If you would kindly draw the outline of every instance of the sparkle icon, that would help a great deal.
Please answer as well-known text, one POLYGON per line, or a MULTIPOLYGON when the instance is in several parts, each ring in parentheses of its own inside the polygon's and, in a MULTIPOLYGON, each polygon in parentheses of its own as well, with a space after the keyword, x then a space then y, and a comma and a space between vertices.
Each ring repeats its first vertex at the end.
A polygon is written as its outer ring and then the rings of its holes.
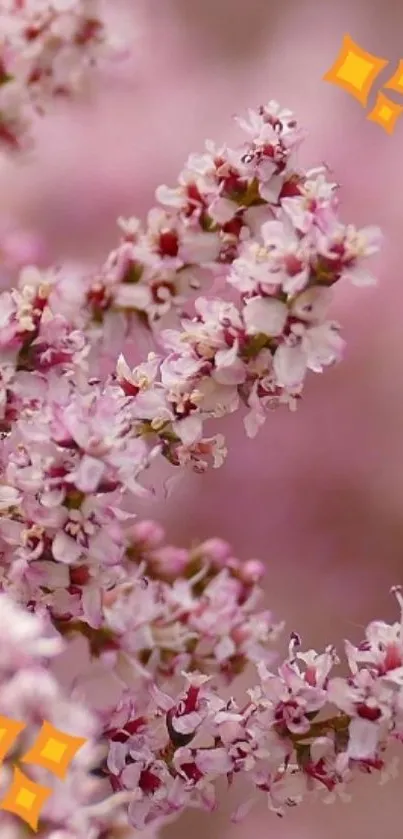
POLYGON ((32 747, 21 759, 22 762, 36 765, 44 768, 51 772, 57 777, 62 780, 65 778, 69 767, 79 749, 87 742, 87 738, 72 736, 60 731, 49 723, 45 721, 32 747))
POLYGON ((397 120, 403 112, 403 107, 395 103, 387 97, 381 92, 379 92, 377 98, 376 103, 372 111, 368 114, 367 119, 376 123, 382 127, 387 133, 392 134, 394 130, 397 120))
POLYGON ((359 101, 361 105, 365 108, 374 81, 384 68, 388 65, 389 61, 378 57, 362 49, 347 33, 343 39, 342 47, 336 61, 322 79, 340 87, 359 101))
POLYGON ((8 791, 5 796, 0 802, 0 809, 11 813, 18 816, 36 832, 38 829, 40 814, 43 806, 52 793, 52 789, 41 785, 34 782, 30 779, 18 768, 14 767, 13 781, 8 791))
POLYGON ((398 93, 403 94, 403 60, 400 60, 397 70, 395 72, 388 82, 383 85, 384 88, 392 90, 398 93))
POLYGON ((0 764, 21 732, 25 727, 25 723, 14 720, 0 715, 0 764))

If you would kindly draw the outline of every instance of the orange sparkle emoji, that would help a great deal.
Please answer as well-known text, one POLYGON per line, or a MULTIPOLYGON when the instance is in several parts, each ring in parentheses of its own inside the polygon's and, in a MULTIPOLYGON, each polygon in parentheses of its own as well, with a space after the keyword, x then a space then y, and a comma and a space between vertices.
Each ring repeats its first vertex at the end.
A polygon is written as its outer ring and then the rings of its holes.
POLYGON ((340 87, 359 101, 362 106, 366 106, 370 91, 376 78, 384 68, 388 65, 389 61, 378 57, 362 49, 346 34, 338 57, 328 72, 324 75, 322 79, 340 87))
POLYGON ((57 777, 62 780, 66 777, 67 771, 73 759, 80 748, 87 742, 87 738, 75 737, 60 731, 49 723, 45 721, 32 747, 21 759, 22 762, 33 764, 44 768, 51 772, 57 777))
POLYGON ((384 88, 390 89, 398 93, 403 94, 403 60, 400 60, 399 64, 397 69, 393 75, 386 84, 383 84, 384 88))
POLYGON ((376 103, 372 111, 367 115, 367 119, 376 123, 382 127, 387 133, 392 134, 394 130, 397 120, 403 112, 403 106, 398 105, 388 98, 381 92, 379 92, 377 98, 376 103))
POLYGON ((1 763, 12 745, 15 741, 20 733, 26 726, 26 724, 0 715, 0 763, 1 763))
POLYGON ((0 802, 0 810, 4 810, 18 816, 36 832, 38 829, 38 825, 41 811, 44 804, 52 793, 52 789, 38 784, 29 779, 23 772, 14 766, 13 782, 5 796, 0 802))

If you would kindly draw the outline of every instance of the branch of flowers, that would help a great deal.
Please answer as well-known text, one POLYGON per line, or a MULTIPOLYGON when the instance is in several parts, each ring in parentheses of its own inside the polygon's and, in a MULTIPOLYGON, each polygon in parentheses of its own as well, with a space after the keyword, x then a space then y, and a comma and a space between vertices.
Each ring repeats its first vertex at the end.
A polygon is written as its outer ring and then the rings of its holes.
POLYGON ((358 284, 372 282, 371 278, 361 266, 362 258, 375 252, 380 232, 373 228, 365 229, 361 235, 351 226, 344 227, 337 219, 337 184, 326 182, 324 167, 304 172, 296 167, 294 155, 304 136, 291 112, 271 101, 256 112, 249 110, 247 119, 236 120, 248 137, 238 148, 218 147, 208 140, 204 154, 191 154, 173 189, 161 185, 155 193, 159 205, 150 211, 145 228, 138 219, 118 220, 124 236, 117 249, 111 253, 100 272, 94 277, 87 277, 79 305, 80 311, 87 310, 87 319, 100 325, 110 311, 132 313, 151 327, 173 306, 182 308, 190 287, 197 288, 206 277, 225 279, 243 295, 279 296, 281 300, 291 300, 296 293, 316 285, 327 288, 346 275, 358 284), (266 222, 279 218, 282 224, 268 226, 262 240, 260 230, 266 222), (236 260, 236 271, 231 269, 236 260))
POLYGON ((93 319, 100 324, 110 310, 136 313, 149 327, 173 306, 182 306, 189 287, 198 288, 200 273, 223 277, 238 254, 242 240, 253 238, 263 222, 272 217, 272 207, 279 207, 280 198, 299 193, 299 182, 303 185, 303 175, 287 167, 303 135, 290 111, 282 110, 273 100, 256 113, 249 111, 250 121, 237 120, 249 137, 239 148, 217 147, 208 140, 204 154, 190 154, 174 190, 162 185, 155 194, 159 205, 149 212, 145 229, 137 218, 118 219, 124 236, 117 249, 111 253, 98 275, 88 281, 86 303, 93 319))
POLYGON ((113 52, 113 43, 99 15, 97 0, 73 0, 69 3, 52 0, 2 0, 0 20, 0 145, 3 151, 15 153, 30 149, 32 145, 31 125, 35 117, 44 113, 53 97, 73 97, 82 83, 87 71, 102 58, 113 52))
MULTIPOLYGON (((249 692, 249 700, 245 706, 221 699, 206 677, 185 673, 186 688, 175 700, 152 685, 147 702, 128 693, 111 716, 105 736, 109 743, 109 752, 104 771, 115 790, 133 789, 133 799, 129 806, 129 822, 138 828, 190 806, 213 809, 216 803, 215 783, 221 776, 230 783, 240 774, 244 774, 255 790, 266 794, 270 808, 282 816, 286 807, 298 804, 307 793, 324 792, 330 801, 337 794, 344 796, 356 772, 380 771, 383 779, 394 774, 395 765, 386 761, 386 748, 394 741, 401 742, 403 737, 403 634, 401 621, 390 626, 380 621, 368 625, 364 641, 357 647, 345 642, 349 674, 347 678, 330 675, 338 660, 332 647, 320 654, 314 651, 300 652, 300 639, 293 633, 288 657, 275 674, 262 663, 258 665, 260 685, 249 692), (328 709, 334 709, 325 719, 317 720, 328 709)), ((239 819, 254 801, 253 793, 233 816, 239 819)), ((397 590, 400 607, 403 601, 397 590)))
MULTIPOLYGON (((318 178, 310 183, 309 196, 315 188, 321 199, 310 200, 310 211, 304 210, 305 198, 291 197, 292 214, 303 214, 290 242, 289 219, 283 206, 277 213, 277 219, 264 223, 259 236, 233 264, 226 281, 240 293, 240 305, 217 299, 196 301, 196 317, 182 320, 182 331, 166 330, 162 333, 162 342, 167 352, 165 359, 152 354, 132 372, 121 354, 117 366, 117 387, 108 389, 109 398, 127 397, 127 415, 131 414, 132 434, 160 446, 160 451, 174 465, 191 464, 197 472, 206 469, 211 455, 215 466, 221 465, 226 453, 223 436, 203 437, 203 420, 225 416, 244 404, 248 407, 245 424, 248 435, 254 436, 265 419, 267 409, 283 403, 293 408, 301 395, 307 370, 319 372, 340 358, 344 344, 335 323, 325 320, 329 304, 329 287, 345 275, 362 284, 371 280, 361 265, 361 260, 378 249, 379 231, 371 228, 360 232, 337 223, 332 201, 328 201, 328 186, 318 178), (284 260, 293 265, 291 277, 284 269, 284 260), (298 226, 309 226, 304 236, 298 226), (293 273, 298 260, 299 276, 293 273)), ((17 370, 49 370, 65 362, 80 363, 89 355, 94 336, 84 314, 79 324, 75 322, 77 300, 66 306, 64 285, 55 278, 47 284, 39 271, 23 272, 21 290, 3 294, 3 325, 0 342, 7 349, 19 348, 13 363, 17 370), (80 345, 81 359, 61 345, 49 321, 62 325, 64 343, 80 345)), ((10 360, 3 375, 5 383, 5 412, 15 416, 15 398, 10 360)))
POLYGON ((282 299, 292 298, 295 293, 313 285, 329 287, 346 275, 362 285, 372 280, 360 266, 360 259, 376 251, 380 232, 374 229, 364 230, 362 236, 351 226, 342 226, 337 219, 336 183, 326 183, 324 167, 304 172, 295 167, 293 155, 304 137, 291 112, 282 109, 273 101, 256 112, 250 111, 248 120, 237 120, 249 137, 239 148, 217 147, 209 140, 204 155, 191 154, 179 177, 177 188, 160 187, 156 194, 159 205, 149 212, 145 229, 138 219, 118 220, 123 232, 122 241, 95 276, 62 278, 49 275, 42 280, 59 286, 59 304, 79 328, 100 327, 110 312, 133 314, 150 327, 174 305, 181 307, 185 301, 184 292, 198 286, 197 275, 226 278, 232 273, 230 283, 242 294, 260 293, 270 297, 277 291, 282 299), (259 232, 265 223, 276 219, 279 214, 285 229, 274 226, 267 228, 268 237, 264 243, 259 232), (247 257, 238 261, 235 275, 230 266, 241 256, 247 257))
MULTIPOLYGON (((218 150, 208 141, 205 155, 191 155, 179 177, 177 189, 162 187, 157 190, 157 198, 165 207, 154 208, 149 214, 145 231, 138 219, 118 220, 124 236, 118 248, 112 252, 96 276, 64 277, 51 271, 42 277, 38 284, 54 286, 59 314, 64 314, 77 327, 100 334, 100 328, 110 312, 134 314, 149 327, 175 304, 182 305, 184 301, 181 291, 194 283, 199 269, 214 276, 225 274, 237 255, 241 241, 253 238, 264 221, 272 218, 273 211, 288 197, 297 196, 309 202, 309 196, 304 187, 305 175, 287 166, 302 136, 291 113, 280 110, 276 102, 271 102, 256 114, 250 111, 250 123, 238 120, 251 139, 235 150, 224 147, 218 150)), ((21 276, 20 287, 22 293, 25 283, 32 285, 32 277, 25 273, 21 276)))
MULTIPOLYGON (((203 421, 233 412, 243 403, 249 410, 244 422, 248 436, 254 436, 264 421, 266 409, 284 403, 293 409, 300 398, 307 370, 319 372, 340 358, 344 345, 336 323, 326 320, 330 302, 330 288, 344 277, 361 286, 374 282, 362 263, 379 248, 380 234, 376 227, 359 231, 338 221, 335 183, 328 183, 322 169, 303 173, 287 167, 290 152, 301 140, 291 113, 279 111, 277 103, 270 103, 241 123, 252 139, 243 148, 214 150, 210 143, 203 158, 192 158, 180 177, 177 190, 160 189, 156 195, 175 207, 176 217, 153 210, 148 233, 121 251, 124 268, 118 275, 114 293, 106 296, 108 303, 116 301, 136 307, 135 294, 144 295, 142 263, 138 256, 153 245, 158 254, 157 275, 166 260, 176 270, 189 268, 185 236, 198 230, 197 242, 207 237, 219 251, 214 263, 192 262, 224 275, 228 288, 238 295, 238 302, 200 298, 195 301, 195 316, 182 319, 182 330, 164 330, 159 338, 166 355, 163 359, 154 356, 131 372, 122 355, 117 365, 117 379, 131 400, 140 435, 156 435, 160 439, 164 456, 175 465, 190 463, 198 472, 207 468, 206 456, 212 455, 215 467, 222 464, 226 451, 223 437, 203 438, 203 421), (228 259, 222 259, 223 239, 230 234, 233 240, 228 259), (189 191, 200 198, 190 200, 189 191)), ((152 296, 152 279, 146 275, 148 294, 152 296)))
MULTIPOLYGON (((289 657, 276 675, 267 670, 276 629, 268 612, 255 612, 261 565, 233 560, 228 547, 214 539, 188 552, 165 547, 153 524, 132 526, 126 503, 145 491, 138 478, 161 452, 175 465, 190 462, 201 472, 206 454, 221 460, 222 440, 203 438, 203 419, 234 411, 242 400, 250 410, 246 429, 252 435, 261 424, 265 406, 281 401, 291 405, 300 395, 307 368, 318 372, 339 357, 342 342, 334 325, 324 320, 329 288, 344 275, 361 284, 370 280, 359 261, 377 249, 378 230, 356 231, 337 222, 334 187, 320 173, 282 178, 284 160, 294 125, 284 113, 274 118, 272 105, 250 116, 252 143, 237 159, 252 171, 236 189, 245 204, 245 189, 252 189, 259 213, 263 199, 272 202, 235 255, 224 279, 239 299, 238 304, 221 300, 196 300, 196 317, 182 320, 182 331, 162 332, 165 359, 152 355, 132 372, 120 356, 115 377, 104 379, 97 368, 97 336, 92 326, 89 292, 84 286, 84 312, 58 276, 25 271, 18 289, 3 294, 0 325, 2 404, 0 531, 4 543, 2 587, 31 609, 41 612, 63 633, 82 632, 104 665, 118 676, 125 692, 118 708, 106 713, 102 730, 111 743, 107 769, 115 789, 133 790, 128 814, 135 828, 179 811, 191 802, 203 807, 214 805, 213 780, 248 770, 257 789, 266 791, 276 811, 300 798, 289 789, 296 782, 308 788, 315 780, 331 790, 347 779, 352 768, 382 768, 383 726, 400 738, 401 630, 376 623, 368 628, 365 650, 347 647, 352 676, 349 680, 328 679, 334 652, 299 654, 294 638, 289 657), (229 680, 249 661, 257 662, 262 683, 243 710, 219 698, 215 687, 203 687, 205 676, 189 676, 186 694, 174 700, 162 692, 164 679, 173 685, 181 670, 196 669, 229 680), (328 701, 336 710, 326 722, 315 719, 328 701), (195 735, 206 735, 212 748, 194 746, 195 735), (307 665, 303 673, 297 668, 299 659, 307 665)), ((234 202, 217 189, 217 162, 214 157, 215 212, 234 214, 234 202)), ((175 272, 190 264, 190 256, 179 266, 171 253, 175 272)), ((107 319, 101 315, 99 333, 106 329, 107 319)), ((210 232, 222 244, 222 229, 210 232)), ((127 309, 141 310, 131 299, 127 309)))
POLYGON ((17 296, 7 293, 3 296, 6 325, 3 335, 10 355, 4 354, 4 428, 1 450, 2 487, 0 492, 3 586, 18 599, 36 609, 46 608, 57 622, 64 618, 63 631, 79 630, 89 633, 93 651, 122 647, 135 652, 139 663, 168 672, 184 655, 189 666, 212 667, 228 677, 241 670, 255 643, 255 656, 265 657, 264 645, 274 632, 270 615, 254 611, 261 569, 257 562, 243 565, 231 557, 228 547, 216 541, 189 552, 156 545, 155 526, 152 551, 141 545, 142 574, 138 569, 139 532, 130 531, 131 514, 125 512, 123 503, 142 491, 137 479, 149 462, 149 447, 132 436, 132 418, 127 399, 119 389, 88 379, 86 364, 90 346, 85 336, 48 308, 48 288, 26 286, 15 307, 17 296), (145 594, 142 586, 144 574, 153 577, 145 594), (223 628, 215 618, 224 601, 223 628), (200 650, 206 631, 210 643, 200 650))
MULTIPOLYGON (((220 777, 231 783, 238 776, 245 775, 255 791, 265 793, 270 808, 281 815, 287 807, 300 803, 304 796, 322 790, 327 794, 345 794, 356 772, 380 771, 383 777, 394 773, 394 765, 385 759, 388 744, 403 737, 403 635, 402 618, 392 626, 379 621, 369 624, 363 642, 357 647, 346 641, 345 648, 350 673, 347 678, 330 675, 338 660, 332 647, 321 653, 300 651, 300 639, 293 632, 287 658, 274 673, 262 661, 258 665, 260 684, 249 692, 248 702, 241 708, 234 700, 223 700, 207 676, 185 673, 186 687, 174 698, 159 689, 151 679, 148 691, 126 690, 117 707, 103 713, 103 739, 108 745, 104 771, 117 795, 94 806, 88 803, 96 781, 86 775, 95 755, 91 749, 76 767, 69 783, 69 804, 66 808, 66 782, 56 788, 47 808, 40 838, 53 839, 53 831, 65 827, 74 839, 114 837, 112 824, 126 801, 130 825, 138 829, 173 815, 191 805, 211 810, 215 805, 215 784, 220 777), (336 712, 321 721, 316 720, 330 705, 336 712)), ((88 711, 85 716, 75 703, 67 706, 58 686, 40 663, 59 653, 61 640, 49 637, 38 616, 29 615, 3 594, 0 598, 0 614, 3 643, 0 665, 0 710, 13 719, 22 719, 36 728, 44 718, 61 727, 93 737, 95 725, 88 711)), ((238 821, 256 799, 252 793, 233 816, 238 821)), ((40 768, 33 770, 35 780, 43 781, 40 768)), ((401 610, 403 601, 399 588, 395 589, 401 610)), ((10 816, 1 814, 5 827, 10 816)))
POLYGON ((214 674, 228 683, 250 663, 273 658, 272 647, 282 626, 275 625, 270 611, 258 609, 263 593, 259 585, 263 572, 263 565, 254 559, 243 563, 232 555, 229 545, 218 539, 211 539, 189 550, 166 545, 163 530, 151 521, 124 527, 118 518, 100 523, 100 508, 82 529, 79 510, 71 510, 62 530, 54 529, 54 511, 46 525, 23 525, 32 499, 25 497, 20 508, 4 509, 0 529, 4 542, 2 587, 32 609, 45 611, 59 634, 68 637, 78 633, 87 638, 91 656, 101 659, 106 658, 130 685, 138 679, 163 681, 178 674, 185 668, 214 674))
MULTIPOLYGON (((127 513, 123 503, 145 491, 138 479, 160 453, 177 466, 190 463, 200 472, 206 467, 206 458, 210 453, 218 466, 224 451, 223 437, 203 438, 203 419, 234 411, 242 400, 248 404, 247 430, 251 435, 263 421, 265 406, 282 401, 292 405, 300 395, 306 368, 318 371, 337 358, 342 344, 334 325, 323 320, 328 287, 346 274, 364 281, 359 259, 377 248, 378 231, 359 235, 354 228, 341 226, 335 217, 334 188, 318 176, 295 181, 291 197, 280 197, 274 220, 266 221, 253 242, 248 242, 245 253, 234 261, 227 280, 240 294, 240 306, 218 300, 196 301, 196 318, 183 321, 182 332, 169 331, 162 334, 164 345, 172 350, 164 360, 152 355, 132 373, 121 355, 118 361, 116 379, 97 379, 97 349, 87 323, 77 323, 77 301, 66 307, 66 289, 55 274, 47 283, 39 271, 24 271, 20 288, 2 295, 0 342, 2 349, 2 443, 1 534, 7 545, 4 560, 6 585, 26 590, 25 602, 36 602, 38 588, 52 599, 51 591, 73 589, 60 613, 81 619, 81 596, 78 614, 69 607, 75 584, 68 567, 82 579, 86 567, 84 610, 93 628, 99 628, 103 590, 119 585, 126 592, 127 581, 125 565, 127 513), (45 575, 34 562, 47 562, 45 575)), ((269 171, 258 156, 251 174, 253 185, 259 171, 266 197, 295 139, 293 124, 283 112, 275 119, 272 104, 250 118, 253 141, 246 159, 238 152, 244 167, 251 167, 251 148, 270 140, 269 171)))

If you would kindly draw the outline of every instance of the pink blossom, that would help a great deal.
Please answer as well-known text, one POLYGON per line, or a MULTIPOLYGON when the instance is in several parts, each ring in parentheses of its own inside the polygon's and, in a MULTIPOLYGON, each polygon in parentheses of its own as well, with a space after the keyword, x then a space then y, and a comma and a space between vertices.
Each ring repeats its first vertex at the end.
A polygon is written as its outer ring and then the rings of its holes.
MULTIPOLYGON (((357 229, 339 222, 335 187, 323 170, 297 171, 292 155, 303 138, 292 114, 271 101, 240 123, 247 137, 239 148, 217 147, 209 140, 203 153, 190 155, 173 188, 161 187, 144 226, 134 218, 119 222, 123 238, 98 271, 24 269, 16 289, 2 294, 0 322, 0 536, 1 540, 0 599, 0 712, 22 717, 35 731, 43 718, 89 740, 65 785, 56 783, 44 816, 45 839, 112 839, 115 826, 139 829, 163 822, 191 806, 211 811, 217 806, 217 784, 244 777, 246 794, 236 819, 263 793, 269 808, 280 815, 312 792, 345 795, 357 772, 385 771, 388 744, 403 740, 403 623, 371 622, 360 645, 345 642, 347 677, 334 672, 339 662, 333 647, 302 652, 300 638, 292 632, 287 658, 277 660, 272 649, 283 627, 261 603, 262 562, 255 559, 240 561, 223 540, 210 539, 189 549, 167 544, 163 530, 152 521, 136 521, 137 499, 153 493, 153 462, 163 456, 172 475, 187 467, 199 472, 222 465, 227 449, 222 433, 209 436, 208 423, 245 407, 247 435, 255 435, 271 407, 298 405, 308 371, 318 373, 341 358, 344 345, 338 325, 328 319, 332 287, 344 277, 359 285, 369 283, 365 260, 378 250, 379 232, 374 228, 357 229), (89 672, 76 678, 69 700, 50 670, 50 662, 77 633, 86 642, 89 672), (115 683, 117 699, 98 712, 78 704, 92 672, 115 683), (124 343, 140 323, 158 348, 132 369, 124 343), (223 692, 249 664, 257 670, 257 683, 240 703, 223 692), (222 288, 221 298, 210 288, 194 299, 187 299, 207 275, 222 288), (97 775, 110 782, 112 796, 92 802, 98 787, 97 775)), ((105 34, 94 7, 85 0, 54 0, 53 5, 9 1, 3 14, 8 75, 0 89, 11 97, 1 134, 12 145, 25 138, 25 114, 59 92, 72 92, 83 65, 100 53, 105 34)), ((5 831, 14 830, 7 814, 5 831)))
POLYGON ((89 67, 98 59, 112 52, 112 42, 108 43, 107 33, 94 0, 53 0, 49 3, 42 0, 3 0, 0 18, 2 58, 0 92, 0 141, 5 149, 13 152, 27 149, 31 146, 30 125, 35 115, 43 112, 51 98, 63 95, 73 95, 89 67))

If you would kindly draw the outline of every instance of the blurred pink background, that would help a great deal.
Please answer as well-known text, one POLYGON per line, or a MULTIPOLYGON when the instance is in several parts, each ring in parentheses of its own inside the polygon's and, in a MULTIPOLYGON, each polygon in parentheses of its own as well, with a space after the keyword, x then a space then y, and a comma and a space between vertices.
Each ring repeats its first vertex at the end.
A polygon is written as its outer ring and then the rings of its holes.
MULTIPOLYGON (((239 135, 230 117, 273 98, 293 110, 310 133, 299 157, 302 165, 329 164, 342 188, 343 219, 359 224, 379 224, 385 233, 385 246, 376 267, 380 281, 379 288, 359 290, 347 286, 337 290, 333 314, 342 322, 348 347, 345 363, 321 376, 311 376, 298 414, 274 413, 256 440, 247 441, 238 416, 225 422, 230 457, 221 471, 186 479, 165 504, 147 508, 146 514, 164 521, 170 538, 182 543, 216 534, 231 541, 238 556, 263 558, 267 564, 267 600, 276 615, 302 634, 306 647, 359 638, 367 620, 397 615, 389 588, 402 581, 403 527, 403 297, 401 270, 403 195, 403 119, 392 137, 366 119, 362 107, 343 91, 321 80, 337 56, 345 32, 365 49, 391 61, 380 80, 387 82, 403 54, 403 7, 374 0, 334 3, 305 0, 246 0, 108 0, 107 8, 119 29, 134 32, 132 59, 102 72, 92 100, 56 113, 39 127, 35 160, 19 168, 8 163, 0 172, 0 211, 42 236, 52 259, 102 259, 117 240, 116 216, 144 213, 152 205, 154 189, 161 182, 172 184, 189 152, 202 149, 205 138, 230 141, 239 135)), ((377 776, 356 781, 353 801, 329 806, 309 802, 280 820, 266 809, 264 800, 243 825, 233 826, 229 820, 230 797, 223 794, 222 809, 215 817, 192 812, 165 830, 168 836, 218 839, 254 836, 281 839, 334 839, 359 835, 371 839, 401 839, 401 779, 380 787, 377 776)), ((378 85, 374 87, 368 109, 373 106, 378 85)))

